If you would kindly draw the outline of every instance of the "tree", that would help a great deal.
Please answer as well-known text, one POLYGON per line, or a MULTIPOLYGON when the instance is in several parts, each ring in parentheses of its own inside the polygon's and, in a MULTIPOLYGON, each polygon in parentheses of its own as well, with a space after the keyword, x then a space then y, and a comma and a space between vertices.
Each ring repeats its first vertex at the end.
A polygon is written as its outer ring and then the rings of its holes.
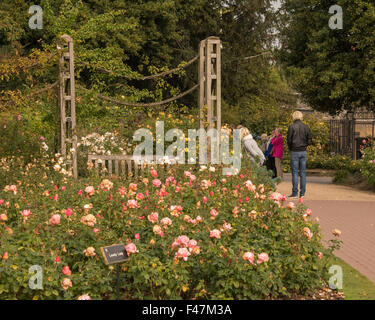
POLYGON ((375 52, 374 48, 375 42, 374 32, 375 18, 375 6, 373 0, 284 0, 280 13, 281 17, 280 37, 281 49, 279 53, 280 60, 284 63, 288 76, 296 90, 301 93, 305 101, 315 109, 333 114, 345 110, 352 110, 358 107, 364 107, 375 110, 375 52), (343 29, 330 29, 329 20, 333 14, 329 14, 329 7, 337 4, 343 8, 343 29))

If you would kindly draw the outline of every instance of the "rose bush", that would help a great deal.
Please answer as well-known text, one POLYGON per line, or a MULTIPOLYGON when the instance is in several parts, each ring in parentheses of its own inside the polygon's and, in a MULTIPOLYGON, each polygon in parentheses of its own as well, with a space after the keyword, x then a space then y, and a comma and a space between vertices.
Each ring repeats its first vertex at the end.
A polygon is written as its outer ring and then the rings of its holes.
POLYGON ((239 175, 223 177, 221 168, 175 165, 168 171, 161 165, 151 169, 142 177, 133 178, 100 177, 93 172, 89 177, 76 181, 52 167, 50 157, 42 157, 25 167, 15 158, 2 160, 0 170, 1 191, 0 196, 0 299, 108 299, 113 297, 115 285, 115 267, 105 265, 99 247, 124 242, 130 259, 122 265, 122 297, 129 299, 264 299, 288 296, 295 293, 306 294, 324 286, 329 276, 328 269, 332 251, 340 245, 335 240, 328 249, 322 246, 319 225, 310 218, 311 211, 300 204, 296 206, 286 203, 283 196, 274 192, 267 173, 245 162, 239 175), (31 289, 29 267, 39 265, 43 272, 43 289, 31 289))

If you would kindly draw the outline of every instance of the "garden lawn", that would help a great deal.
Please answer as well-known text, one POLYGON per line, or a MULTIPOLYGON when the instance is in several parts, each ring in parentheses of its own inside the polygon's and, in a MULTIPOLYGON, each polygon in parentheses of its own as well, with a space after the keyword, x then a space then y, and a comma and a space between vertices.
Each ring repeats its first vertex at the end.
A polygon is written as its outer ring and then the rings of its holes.
POLYGON ((343 270, 343 291, 345 295, 345 300, 375 300, 375 284, 355 269, 342 260, 336 257, 333 262, 341 266, 343 270))

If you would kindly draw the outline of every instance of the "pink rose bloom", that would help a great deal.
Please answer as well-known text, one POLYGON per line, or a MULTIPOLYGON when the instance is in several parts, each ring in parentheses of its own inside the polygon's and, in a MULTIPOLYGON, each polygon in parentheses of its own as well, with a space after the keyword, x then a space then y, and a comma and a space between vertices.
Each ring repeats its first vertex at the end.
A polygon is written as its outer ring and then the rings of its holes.
POLYGON ((49 223, 52 225, 56 225, 60 224, 61 218, 62 217, 58 214, 55 214, 50 218, 49 223))
POLYGON ((258 254, 258 257, 257 264, 262 264, 260 263, 266 262, 270 259, 269 258, 268 254, 263 252, 263 253, 258 254))
POLYGON ((96 255, 95 250, 95 248, 91 247, 89 247, 83 251, 84 254, 89 257, 90 255, 91 257, 96 255))
POLYGON ((215 219, 216 215, 217 217, 218 215, 219 214, 217 210, 213 209, 212 208, 210 212, 211 218, 215 219))
POLYGON ((138 200, 143 200, 144 199, 144 195, 141 193, 137 193, 136 198, 138 200))
POLYGON ((87 214, 89 215, 82 216, 80 222, 88 226, 92 227, 96 224, 97 220, 96 222, 96 217, 92 214, 87 214))
POLYGON ((0 199, 0 205, 3 205, 4 201, 4 199, 0 199))
POLYGON ((208 200, 206 196, 204 196, 203 199, 204 202, 206 203, 208 200))
POLYGON ((203 221, 203 218, 201 216, 197 216, 196 219, 197 222, 199 223, 203 221))
POLYGON ((95 192, 95 190, 93 186, 89 186, 85 188, 85 192, 90 195, 93 195, 95 192))
POLYGON ((192 239, 190 240, 189 241, 187 245, 188 248, 194 249, 197 245, 197 241, 192 239))
POLYGON ((210 232, 210 238, 215 238, 220 239, 221 237, 221 232, 219 230, 215 229, 211 231, 210 232))
POLYGON ((151 170, 151 172, 150 172, 152 176, 152 177, 156 178, 158 175, 157 171, 155 170, 151 170))
POLYGON ((178 245, 186 247, 188 245, 189 241, 190 240, 188 236, 179 236, 176 240, 176 241, 178 244, 178 245))
POLYGON ((128 254, 129 255, 139 252, 137 249, 135 244, 131 243, 130 243, 126 245, 125 248, 128 254))
POLYGON ((164 234, 160 226, 159 225, 155 225, 153 228, 153 230, 154 234, 159 234, 157 235, 163 236, 164 234))
POLYGON ((138 233, 135 234, 135 239, 139 240, 140 238, 140 234, 138 233))
POLYGON ((132 199, 133 200, 128 200, 127 203, 127 207, 132 208, 138 208, 138 204, 137 201, 132 199))
POLYGON ((313 234, 308 227, 306 227, 303 229, 304 233, 310 242, 311 237, 312 239, 313 234))
POLYGON ((93 228, 93 232, 96 233, 100 232, 99 231, 99 229, 97 228, 93 228))
POLYGON ((176 253, 176 257, 179 258, 183 258, 184 261, 187 261, 189 256, 191 255, 191 254, 187 248, 179 248, 177 252, 176 253))
POLYGON ((323 254, 322 252, 318 252, 318 256, 320 260, 321 258, 322 260, 323 254))
POLYGON ((158 179, 154 179, 152 182, 153 186, 156 187, 160 187, 161 183, 162 182, 158 179))
POLYGON ((293 210, 295 208, 295 204, 293 202, 289 202, 287 205, 287 208, 291 210, 293 210))
POLYGON ((70 287, 72 287, 72 283, 70 279, 68 278, 64 278, 61 284, 64 290, 66 290, 70 287))
POLYGON ((162 225, 172 225, 172 220, 169 218, 166 217, 162 219, 161 222, 162 225))
POLYGON ((62 272, 64 275, 71 275, 71 271, 69 267, 69 265, 68 267, 67 265, 63 267, 62 272))
POLYGON ((0 214, 0 221, 7 221, 8 219, 7 215, 3 213, 4 214, 0 214))
POLYGON ((312 214, 312 210, 308 208, 307 210, 306 208, 305 214, 309 216, 312 214))
POLYGON ((191 172, 187 171, 184 171, 184 176, 188 178, 189 177, 191 176, 191 172))
POLYGON ((223 225, 223 229, 226 231, 230 231, 232 228, 230 223, 226 223, 226 221, 223 225))
POLYGON ((252 264, 254 264, 254 253, 250 252, 245 252, 243 256, 242 255, 242 259, 248 261, 252 264))
POLYGON ((70 216, 71 216, 73 212, 72 209, 68 208, 67 210, 66 208, 65 215, 69 217, 70 216))
POLYGON ((302 204, 303 204, 304 201, 303 198, 299 198, 299 203, 302 204))
POLYGON ((76 299, 79 300, 92 300, 92 298, 87 294, 85 294, 80 296, 76 299))
POLYGON ((136 191, 137 189, 137 184, 131 183, 129 185, 129 189, 133 191, 136 191))
POLYGON ((21 213, 23 217, 27 218, 33 213, 29 210, 23 210, 22 213, 21 213))
POLYGON ((58 195, 57 193, 53 198, 53 200, 58 201, 59 196, 58 195))
POLYGON ((156 223, 158 220, 158 214, 157 212, 153 212, 149 215, 148 216, 148 220, 153 223, 156 223))
POLYGON ((196 176, 191 174, 189 178, 190 178, 190 181, 195 181, 196 180, 196 176))
POLYGON ((282 194, 275 192, 271 194, 270 197, 272 200, 278 201, 282 200, 283 196, 282 194))
POLYGON ((9 188, 9 190, 13 192, 15 196, 17 193, 17 189, 16 185, 10 185, 9 188))

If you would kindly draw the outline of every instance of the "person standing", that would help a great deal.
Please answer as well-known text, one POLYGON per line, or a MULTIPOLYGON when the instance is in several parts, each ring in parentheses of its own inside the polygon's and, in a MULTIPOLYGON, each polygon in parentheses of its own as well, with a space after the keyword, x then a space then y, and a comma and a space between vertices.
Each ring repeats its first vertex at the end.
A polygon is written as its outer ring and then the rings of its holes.
POLYGON ((265 160, 265 157, 262 151, 259 147, 255 140, 254 140, 252 135, 248 129, 244 127, 243 126, 240 130, 241 139, 243 142, 244 148, 248 157, 259 166, 262 166, 265 160))
POLYGON ((292 116, 294 122, 289 126, 287 136, 287 142, 290 152, 291 169, 292 173, 292 194, 288 197, 294 198, 298 198, 298 174, 300 178, 300 198, 304 197, 306 190, 306 178, 307 146, 312 144, 312 138, 310 129, 307 125, 302 122, 303 118, 303 114, 299 111, 295 111, 292 116))
POLYGON ((263 153, 265 153, 267 149, 268 139, 266 132, 265 134, 264 132, 261 136, 261 149, 263 153))
POLYGON ((266 164, 267 170, 271 170, 273 173, 272 179, 277 177, 277 174, 275 164, 275 159, 271 153, 272 149, 273 149, 272 140, 275 136, 275 130, 273 130, 267 142, 265 153, 266 160, 266 164))
POLYGON ((275 129, 275 136, 272 140, 273 149, 272 149, 271 153, 275 160, 275 164, 277 176, 278 177, 282 178, 283 176, 282 165, 282 161, 284 150, 284 140, 280 128, 276 128, 278 129, 275 129))

